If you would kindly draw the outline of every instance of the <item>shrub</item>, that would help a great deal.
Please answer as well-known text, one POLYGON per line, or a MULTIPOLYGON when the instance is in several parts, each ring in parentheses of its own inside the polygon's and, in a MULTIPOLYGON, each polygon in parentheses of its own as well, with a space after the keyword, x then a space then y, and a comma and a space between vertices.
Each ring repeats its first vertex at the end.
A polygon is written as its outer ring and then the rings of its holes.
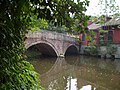
POLYGON ((98 55, 98 51, 97 46, 86 46, 84 50, 84 53, 87 55, 94 55, 92 56, 98 55))

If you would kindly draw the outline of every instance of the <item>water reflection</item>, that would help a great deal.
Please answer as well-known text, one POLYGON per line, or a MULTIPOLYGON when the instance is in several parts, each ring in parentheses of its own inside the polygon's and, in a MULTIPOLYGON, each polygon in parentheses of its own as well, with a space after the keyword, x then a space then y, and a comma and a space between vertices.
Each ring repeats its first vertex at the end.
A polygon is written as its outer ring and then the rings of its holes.
POLYGON ((77 90, 77 78, 68 77, 67 82, 67 89, 65 90, 77 90))
POLYGON ((40 58, 36 57, 38 58, 30 58, 30 61, 28 62, 31 62, 33 66, 34 66, 37 72, 41 75, 49 71, 50 68, 51 70, 51 67, 55 64, 56 58, 47 58, 41 57, 43 58, 39 57, 40 58))
POLYGON ((76 57, 56 58, 58 59, 53 58, 49 58, 45 59, 44 58, 40 59, 41 58, 34 60, 30 61, 34 66, 37 72, 40 73, 40 77, 42 86, 46 89, 44 90, 120 90, 120 60, 110 61, 112 60, 104 60, 92 57, 87 57, 79 56, 81 57, 74 56, 76 57))
POLYGON ((80 90, 96 90, 96 88, 92 88, 92 86, 90 85, 85 85, 87 86, 83 86, 80 90))

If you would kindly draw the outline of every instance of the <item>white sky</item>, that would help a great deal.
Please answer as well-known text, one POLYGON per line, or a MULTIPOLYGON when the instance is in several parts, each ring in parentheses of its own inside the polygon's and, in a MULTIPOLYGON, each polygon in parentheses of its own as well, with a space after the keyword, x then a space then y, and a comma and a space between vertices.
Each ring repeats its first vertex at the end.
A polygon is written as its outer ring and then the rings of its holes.
MULTIPOLYGON (((90 1, 89 6, 88 8, 87 6, 87 10, 86 15, 89 15, 96 16, 100 15, 101 10, 100 12, 101 8, 102 7, 98 6, 99 0, 88 0, 90 1)), ((119 6, 120 9, 120 0, 115 0, 117 5, 119 6)))

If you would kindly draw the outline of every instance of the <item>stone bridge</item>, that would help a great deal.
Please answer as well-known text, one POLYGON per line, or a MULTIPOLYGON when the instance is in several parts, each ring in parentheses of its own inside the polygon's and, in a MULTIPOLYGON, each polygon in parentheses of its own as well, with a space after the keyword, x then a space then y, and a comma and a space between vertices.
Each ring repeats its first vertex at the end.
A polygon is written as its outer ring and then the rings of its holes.
POLYGON ((75 38, 74 38, 69 35, 55 32, 48 31, 44 31, 40 30, 42 31, 32 33, 28 33, 26 36, 25 45, 26 49, 29 49, 33 47, 36 47, 38 51, 42 53, 41 54, 49 56, 51 56, 64 57, 65 55, 78 54, 79 52, 79 48, 75 38))

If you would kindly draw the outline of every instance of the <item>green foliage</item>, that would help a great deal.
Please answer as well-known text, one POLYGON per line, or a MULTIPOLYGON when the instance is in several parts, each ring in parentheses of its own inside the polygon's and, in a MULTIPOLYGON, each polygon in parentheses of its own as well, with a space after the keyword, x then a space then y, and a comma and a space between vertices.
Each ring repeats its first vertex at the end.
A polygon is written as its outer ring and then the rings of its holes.
POLYGON ((106 20, 106 16, 104 15, 100 15, 102 16, 91 16, 90 19, 92 22, 96 22, 96 24, 103 25, 104 24, 106 20))
POLYGON ((29 28, 32 32, 36 31, 40 31, 40 29, 47 29, 48 27, 48 22, 44 19, 37 18, 37 17, 38 16, 34 15, 30 17, 31 21, 29 27, 29 28))
POLYGON ((50 23, 51 21, 54 22, 55 27, 57 25, 61 26, 64 25, 71 30, 74 25, 76 20, 79 20, 78 23, 79 24, 81 23, 81 25, 78 25, 76 28, 79 29, 76 31, 82 30, 78 28, 77 27, 83 28, 82 29, 84 28, 80 26, 86 26, 87 24, 88 17, 84 14, 87 9, 86 10, 86 6, 90 5, 89 4, 89 1, 88 0, 80 1, 82 0, 77 0, 77 2, 74 2, 74 0, 34 0, 36 1, 32 0, 31 0, 32 4, 31 6, 34 8, 33 12, 38 14, 38 17, 41 18, 48 20, 50 23))
POLYGON ((24 45, 24 41, 25 35, 28 31, 30 29, 26 29, 29 27, 34 28, 38 27, 43 28, 47 28, 47 24, 46 20, 55 22, 55 25, 64 25, 68 28, 72 28, 70 27, 74 24, 74 20, 78 19, 78 20, 84 22, 81 24, 86 25, 86 21, 87 19, 84 14, 84 12, 85 12, 89 2, 86 0, 85 0, 82 2, 79 1, 81 0, 77 0, 78 2, 76 3, 72 0, 25 0, 0 0, 0 90, 41 90, 42 88, 40 87, 38 75, 34 70, 33 66, 26 61, 23 60, 25 60, 24 53, 25 52, 24 45), (73 16, 72 18, 70 15, 71 13, 73 16), (35 15, 37 16, 33 16, 33 12, 35 15), (36 20, 38 19, 36 18, 42 18, 40 19, 36 20))
POLYGON ((103 46, 105 45, 104 37, 104 33, 101 33, 100 36, 100 45, 103 46))
POLYGON ((86 46, 84 50, 84 52, 86 55, 90 55, 90 48, 91 50, 90 46, 86 46))
POLYGON ((75 19, 73 25, 72 24, 71 29, 77 31, 77 32, 85 30, 88 25, 88 21, 90 18, 91 17, 87 16, 83 15, 85 16, 79 17, 79 19, 75 19))
POLYGON ((1 85, 0 90, 44 90, 42 89, 44 88, 40 87, 40 83, 38 82, 40 82, 38 77, 40 76, 34 71, 34 67, 29 63, 26 61, 21 61, 23 60, 19 61, 21 62, 15 63, 12 65, 11 66, 11 67, 5 69, 5 71, 4 69, 2 73, 5 73, 4 77, 2 77, 2 81, 3 83, 1 85))
POLYGON ((105 47, 107 47, 107 53, 111 55, 115 53, 117 50, 117 46, 115 45, 109 44, 105 47))
POLYGON ((84 50, 84 53, 87 55, 91 55, 95 56, 98 55, 98 50, 97 46, 86 46, 84 50))
POLYGON ((59 26, 60 25, 54 26, 54 23, 50 22, 48 26, 47 30, 56 32, 60 33, 64 33, 68 32, 68 29, 65 25, 59 26))
POLYGON ((94 31, 90 31, 90 35, 94 37, 95 36, 95 32, 94 31))
POLYGON ((24 38, 27 31, 26 27, 28 27, 30 20, 30 5, 28 0, 1 0, 0 3, 0 90, 38 90, 42 89, 39 83, 40 83, 38 75, 34 70, 32 65, 25 61, 22 60, 25 60, 24 53, 25 49, 24 48, 24 38))
POLYGON ((101 8, 99 9, 101 9, 101 13, 102 15, 106 15, 107 16, 112 15, 116 13, 119 13, 119 7, 115 0, 99 0, 99 4, 101 8))

